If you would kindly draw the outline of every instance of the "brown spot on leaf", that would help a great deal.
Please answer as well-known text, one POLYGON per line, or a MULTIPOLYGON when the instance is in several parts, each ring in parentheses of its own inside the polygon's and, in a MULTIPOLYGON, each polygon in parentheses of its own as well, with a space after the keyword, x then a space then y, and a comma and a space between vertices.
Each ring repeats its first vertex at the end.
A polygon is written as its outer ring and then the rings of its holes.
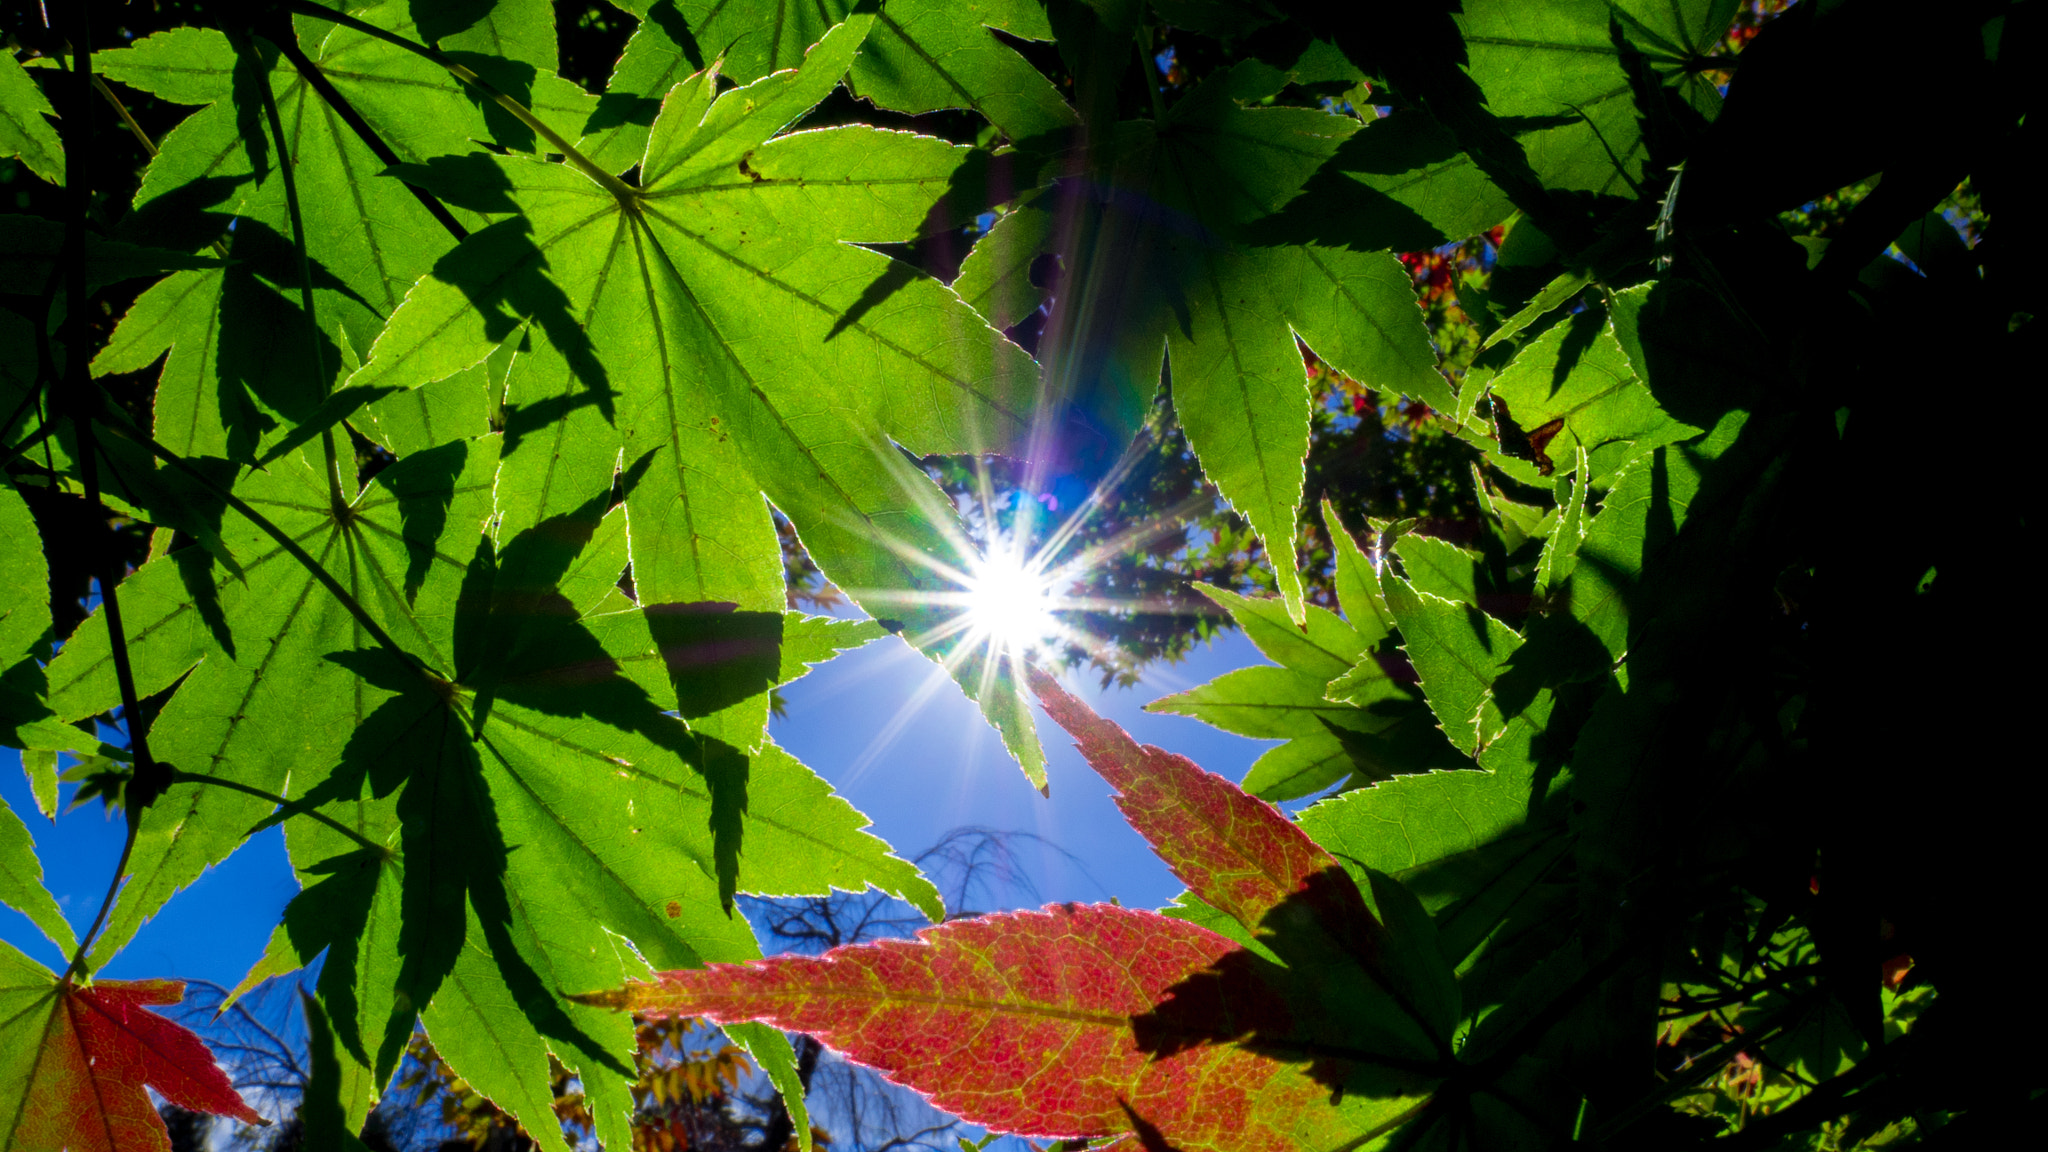
POLYGON ((1554 472, 1554 464, 1546 450, 1548 444, 1564 429, 1564 418, 1558 417, 1528 432, 1528 441, 1540 474, 1547 477, 1554 472))

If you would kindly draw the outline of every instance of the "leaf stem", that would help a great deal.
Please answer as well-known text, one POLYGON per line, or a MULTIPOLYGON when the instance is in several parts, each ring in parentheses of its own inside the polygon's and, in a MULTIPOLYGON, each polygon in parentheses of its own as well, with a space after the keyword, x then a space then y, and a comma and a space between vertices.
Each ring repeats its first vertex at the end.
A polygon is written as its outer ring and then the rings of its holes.
POLYGON ((305 0, 283 0, 283 7, 294 13, 335 23, 409 51, 435 63, 486 95, 555 148, 565 159, 628 206, 638 203, 639 191, 594 163, 523 104, 465 66, 436 49, 408 39, 346 14, 305 0))
MULTIPOLYGON (((68 981, 75 975, 83 975, 85 961, 90 948, 104 925, 120 889, 121 882, 138 836, 139 822, 131 819, 127 826, 122 847, 111 880, 93 922, 80 938, 75 951, 66 968, 60 975, 60 981, 68 981)), ((130 729, 133 738, 133 724, 131 720, 130 729)), ((67 166, 67 178, 71 175, 67 166)))
MULTIPOLYGON (((133 136, 152 160, 158 156, 159 150, 145 131, 133 117, 116 92, 96 73, 92 75, 92 84, 122 120, 133 136)), ((224 259, 228 257, 228 251, 224 241, 216 239, 210 245, 217 255, 224 259)))
MULTIPOLYGON (((234 34, 231 38, 238 53, 245 53, 256 62, 260 79, 257 84, 268 130, 275 144, 278 169, 281 176, 298 265, 301 306, 305 313, 315 389, 323 399, 330 394, 332 379, 325 366, 310 269, 310 257, 294 169, 295 160, 286 137, 268 73, 254 44, 244 35, 234 34)), ((347 503, 342 490, 336 446, 331 427, 321 432, 331 507, 338 517, 346 514, 347 503)))
POLYGON ((158 150, 147 134, 134 119, 116 93, 96 74, 92 74, 91 79, 93 86, 116 112, 127 127, 132 135, 141 145, 152 160, 158 155, 158 150))
MULTIPOLYGON (((220 787, 270 801, 282 808, 293 808, 293 802, 283 796, 233 780, 174 769, 171 773, 173 782, 220 787)), ((304 815, 340 833, 366 848, 383 853, 386 847, 373 841, 329 816, 314 809, 296 809, 289 815, 304 815)))
MULTIPOLYGON (((90 196, 90 149, 92 85, 89 15, 84 5, 70 5, 73 91, 60 133, 65 156, 66 391, 77 428, 81 474, 89 516, 101 506, 93 414, 93 385, 84 353, 86 338, 85 222, 90 196)), ((119 557, 108 548, 97 575, 135 768, 125 795, 126 828, 123 846, 107 891, 88 931, 82 936, 61 980, 82 972, 87 951, 105 923, 136 841, 141 811, 162 792, 167 771, 150 756, 117 596, 119 557)))

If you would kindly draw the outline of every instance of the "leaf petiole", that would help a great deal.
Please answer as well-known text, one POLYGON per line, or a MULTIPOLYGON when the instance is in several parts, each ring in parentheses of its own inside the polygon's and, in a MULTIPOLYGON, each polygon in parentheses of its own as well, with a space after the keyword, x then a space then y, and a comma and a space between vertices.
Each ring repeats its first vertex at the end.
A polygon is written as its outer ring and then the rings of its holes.
POLYGON ((151 159, 157 158, 158 150, 147 134, 135 120, 119 97, 98 74, 92 74, 91 79, 94 87, 114 110, 151 159))
POLYGON ((113 874, 94 920, 85 933, 81 935, 75 951, 59 979, 66 982, 74 975, 83 974, 85 961, 91 947, 103 927, 120 890, 122 880, 138 836, 139 820, 129 819, 123 843, 113 874))
MULTIPOLYGON (((322 337, 317 318, 301 204, 294 172, 295 161, 286 138, 272 87, 267 81, 257 85, 269 131, 276 145, 278 169, 282 179, 294 246, 297 254, 301 303, 307 322, 315 388, 324 399, 329 393, 332 378, 326 371, 320 345, 322 337)), ((332 428, 321 431, 331 507, 337 516, 344 515, 347 504, 341 485, 338 457, 332 428)), ((257 55, 243 36, 234 36, 233 40, 238 53, 257 55)))
POLYGON ((387 851, 387 847, 371 840, 329 816, 314 809, 299 806, 285 797, 247 784, 219 777, 187 772, 173 768, 171 772, 172 782, 221 787, 271 801, 286 811, 260 822, 249 830, 250 836, 288 816, 306 816, 344 835, 364 847, 381 853, 387 851))

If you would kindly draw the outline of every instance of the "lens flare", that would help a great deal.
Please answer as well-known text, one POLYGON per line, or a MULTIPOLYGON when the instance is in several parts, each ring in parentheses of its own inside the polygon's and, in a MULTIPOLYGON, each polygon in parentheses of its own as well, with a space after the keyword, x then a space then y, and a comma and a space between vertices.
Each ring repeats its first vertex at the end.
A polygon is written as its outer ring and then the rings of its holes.
POLYGON ((844 586, 852 601, 940 665, 856 759, 850 772, 856 776, 874 763, 934 694, 955 682, 977 700, 985 717, 1008 736, 1029 722, 1023 686, 1028 663, 1058 668, 1083 658, 1109 666, 1116 641, 1094 629, 1095 619, 1141 613, 1186 611, 1182 603, 1094 589, 1102 567, 1117 557, 1176 534, 1192 502, 1106 534, 1095 527, 1106 495, 1113 493, 1143 452, 1133 448, 1098 480, 1084 499, 1063 508, 1036 467, 998 483, 989 459, 975 459, 969 490, 948 494, 919 462, 890 444, 875 448, 875 463, 895 476, 900 503, 922 523, 915 533, 893 531, 880 519, 844 519, 840 529, 865 537, 887 555, 888 585, 844 586))
POLYGON ((964 586, 963 608, 969 641, 987 643, 1003 656, 1020 657, 1055 640, 1061 629, 1052 612, 1057 604, 1056 579, 1011 548, 998 548, 972 561, 964 586))

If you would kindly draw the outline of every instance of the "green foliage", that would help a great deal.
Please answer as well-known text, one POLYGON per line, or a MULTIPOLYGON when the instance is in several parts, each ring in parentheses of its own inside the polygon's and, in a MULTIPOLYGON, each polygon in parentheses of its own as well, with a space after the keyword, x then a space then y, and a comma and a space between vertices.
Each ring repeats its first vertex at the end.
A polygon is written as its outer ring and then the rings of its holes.
POLYGON ((38 177, 60 183, 63 179, 62 145, 47 117, 54 112, 48 101, 16 59, 10 53, 5 61, 0 61, 0 156, 16 157, 38 177))
MULTIPOLYGON (((2039 152, 2037 5, 1845 3, 1744 7, 1725 1, 1420 4, 659 1, 562 23, 542 0, 344 6, 289 0, 161 19, 65 4, 0 65, 0 162, 25 214, 0 218, 0 742, 21 749, 41 815, 56 811, 59 774, 125 815, 124 879, 80 941, 48 896, 22 815, 0 818, 0 896, 72 955, 59 974, 10 958, 33 1020, 171 994, 90 975, 251 830, 281 823, 301 887, 251 980, 321 957, 307 1139, 344 1145, 422 1024, 452 1077, 553 1149, 560 1086, 579 1084, 578 1129, 623 1150, 642 1101, 630 1004, 713 1014, 785 1095, 792 1133, 809 1140, 794 1049, 762 1020, 815 1030, 998 1128, 1206 1148, 1870 1147, 1988 1132, 2033 1106, 2048 1074, 2006 1038, 2038 790, 2022 761, 2032 684, 2013 673, 2031 489, 2009 448, 1970 449, 1968 494, 1929 478, 1963 470, 1923 437, 1931 381, 2027 379, 2041 340, 2028 159, 2039 152), (1167 912, 1072 907, 941 926, 917 942, 766 964, 734 898, 877 889, 942 920, 937 890, 766 732, 779 685, 891 632, 945 666, 1042 786, 1023 656, 954 611, 984 556, 1051 537, 1075 596, 1062 656, 1125 678, 1229 619, 1270 659, 1152 705, 1276 744, 1238 788, 1105 726, 1042 675, 1035 688, 1190 891, 1167 912), (1856 96, 1911 14, 1921 91, 1903 107, 1856 96), (868 621, 790 612, 841 596, 868 621)), ((10 1111, 0 1149, 76 1146, 91 1111, 10 1111)), ((1983 419, 2012 423, 2006 389, 1978 389, 1983 419)), ((104 1145, 162 1147, 145 1121, 104 1145)))

